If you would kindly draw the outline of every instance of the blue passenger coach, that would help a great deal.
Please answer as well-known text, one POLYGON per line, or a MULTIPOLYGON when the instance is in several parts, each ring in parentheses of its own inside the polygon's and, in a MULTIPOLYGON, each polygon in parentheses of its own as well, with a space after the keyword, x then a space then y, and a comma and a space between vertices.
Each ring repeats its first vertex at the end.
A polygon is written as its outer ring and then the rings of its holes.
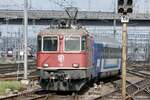
POLYGON ((110 77, 111 76, 118 75, 120 74, 121 66, 121 45, 114 40, 113 38, 104 37, 98 40, 99 41, 94 41, 94 47, 93 62, 94 68, 95 70, 93 74, 94 76, 98 76, 100 78, 110 77))

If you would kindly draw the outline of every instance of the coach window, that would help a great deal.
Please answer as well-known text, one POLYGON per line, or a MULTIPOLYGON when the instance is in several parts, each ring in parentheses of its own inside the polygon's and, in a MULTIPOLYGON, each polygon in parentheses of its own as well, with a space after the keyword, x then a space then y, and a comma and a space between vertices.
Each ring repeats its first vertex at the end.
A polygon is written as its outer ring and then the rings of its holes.
POLYGON ((66 36, 65 39, 65 51, 80 51, 80 37, 78 36, 66 36))
POLYGON ((48 37, 44 37, 43 40, 43 51, 57 51, 58 44, 58 40, 57 36, 46 36, 48 37))
POLYGON ((82 36, 82 42, 81 40, 82 46, 82 50, 85 50, 86 44, 86 36, 82 36))
POLYGON ((38 36, 38 37, 37 41, 38 39, 37 43, 38 41, 37 45, 38 43, 37 50, 37 51, 41 51, 41 38, 42 40, 41 36, 38 36))

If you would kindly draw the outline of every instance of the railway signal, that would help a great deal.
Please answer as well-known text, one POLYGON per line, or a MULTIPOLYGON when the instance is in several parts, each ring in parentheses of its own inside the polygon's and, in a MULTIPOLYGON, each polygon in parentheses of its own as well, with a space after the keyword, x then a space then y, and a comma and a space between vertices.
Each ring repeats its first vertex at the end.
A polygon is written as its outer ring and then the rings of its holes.
POLYGON ((121 22, 123 23, 122 34, 122 94, 121 92, 122 96, 122 100, 126 100, 126 66, 127 52, 126 47, 127 49, 127 24, 129 21, 128 13, 132 13, 133 11, 133 0, 118 0, 118 12, 121 16, 121 22))
POLYGON ((133 0, 118 0, 118 13, 120 14, 124 14, 125 15, 129 13, 132 13, 133 11, 133 0))

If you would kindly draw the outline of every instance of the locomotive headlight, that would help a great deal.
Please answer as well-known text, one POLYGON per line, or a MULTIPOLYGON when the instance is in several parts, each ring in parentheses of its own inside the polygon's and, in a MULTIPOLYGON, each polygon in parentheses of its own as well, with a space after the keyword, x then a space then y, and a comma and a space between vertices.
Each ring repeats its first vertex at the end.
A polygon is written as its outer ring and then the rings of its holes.
POLYGON ((48 67, 48 64, 45 64, 42 66, 47 67, 48 67))
POLYGON ((52 71, 50 74, 50 77, 49 78, 54 80, 55 79, 55 75, 52 71))
POLYGON ((71 78, 70 77, 67 73, 65 76, 66 81, 67 80, 71 78))
POLYGON ((73 66, 71 67, 78 68, 79 68, 79 64, 75 63, 71 65, 73 66))

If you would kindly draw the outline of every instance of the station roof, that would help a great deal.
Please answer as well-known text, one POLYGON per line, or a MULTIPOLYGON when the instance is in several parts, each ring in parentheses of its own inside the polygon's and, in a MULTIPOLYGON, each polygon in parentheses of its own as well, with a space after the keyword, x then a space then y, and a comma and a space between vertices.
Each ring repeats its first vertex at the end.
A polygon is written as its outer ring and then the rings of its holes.
MULTIPOLYGON (((30 10, 29 9, 28 14, 29 19, 52 19, 57 18, 55 19, 60 18, 68 18, 68 16, 65 11, 51 10, 30 10)), ((81 19, 96 20, 110 19, 110 20, 114 19, 114 16, 116 19, 120 19, 120 15, 119 14, 115 14, 112 12, 106 12, 90 11, 79 11, 77 17, 77 19, 81 19)), ((0 10, 0 18, 5 18, 12 19, 23 18, 24 14, 23 16, 23 10, 0 10)), ((150 14, 146 13, 137 13, 139 14, 134 13, 133 14, 129 14, 130 19, 133 20, 150 20, 150 14)))

